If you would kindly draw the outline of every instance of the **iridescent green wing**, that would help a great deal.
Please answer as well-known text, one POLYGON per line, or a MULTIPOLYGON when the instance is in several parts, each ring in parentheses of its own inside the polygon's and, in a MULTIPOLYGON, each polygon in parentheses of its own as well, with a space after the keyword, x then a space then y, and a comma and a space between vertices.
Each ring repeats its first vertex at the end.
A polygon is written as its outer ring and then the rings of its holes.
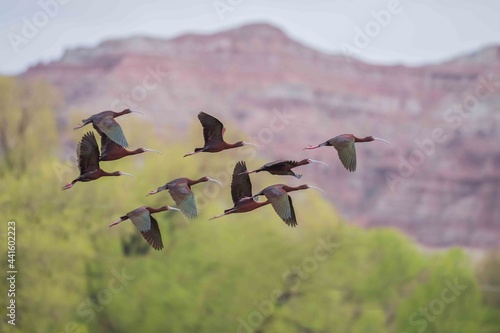
POLYGON ((161 235, 157 221, 151 215, 145 207, 141 207, 127 214, 132 222, 141 233, 146 240, 154 249, 159 250, 163 248, 163 245, 161 235))
POLYGON ((197 209, 194 195, 188 185, 184 181, 179 183, 175 183, 171 185, 167 185, 167 187, 171 196, 175 202, 177 206, 186 217, 191 219, 197 217, 197 209))
POLYGON ((352 172, 356 170, 356 158, 355 143, 354 138, 340 136, 333 139, 333 146, 337 149, 339 158, 344 166, 347 170, 352 172))
POLYGON ((291 197, 281 187, 275 186, 271 186, 266 188, 263 192, 266 197, 270 202, 275 211, 286 224, 292 227, 297 226, 297 222, 291 197))
POLYGON ((126 139, 122 129, 120 125, 116 122, 112 115, 105 115, 93 121, 93 125, 97 132, 101 135, 105 134, 108 137, 113 141, 119 145, 123 147, 128 147, 129 145, 126 139))

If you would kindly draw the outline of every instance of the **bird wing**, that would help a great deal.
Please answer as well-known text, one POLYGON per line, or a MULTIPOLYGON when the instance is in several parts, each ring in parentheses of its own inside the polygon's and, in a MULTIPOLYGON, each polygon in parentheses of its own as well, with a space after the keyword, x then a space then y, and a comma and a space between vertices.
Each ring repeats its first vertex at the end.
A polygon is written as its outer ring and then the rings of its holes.
POLYGON ((105 115, 93 121, 93 125, 96 130, 101 136, 104 134, 110 138, 114 142, 123 147, 127 147, 129 146, 122 129, 120 125, 116 122, 112 115, 105 115))
POLYGON ((338 152, 339 158, 346 169, 352 172, 356 170, 356 159, 355 142, 354 138, 346 138, 341 136, 333 139, 333 145, 338 152))
POLYGON ((194 195, 187 183, 184 182, 180 183, 175 183, 171 185, 167 185, 167 187, 171 196, 175 202, 177 206, 185 216, 191 219, 197 217, 197 209, 194 195))
POLYGON ((112 140, 106 135, 104 133, 100 133, 101 139, 101 157, 105 156, 109 154, 113 151, 117 149, 123 148, 112 140))
POLYGON ((198 113, 198 118, 201 123, 203 127, 203 133, 206 146, 209 141, 222 142, 223 140, 223 134, 225 131, 223 124, 219 120, 212 116, 203 112, 198 113))
POLYGON ((95 136, 93 132, 85 133, 77 147, 77 151, 78 165, 81 175, 91 171, 97 170, 99 167, 99 151, 97 142, 95 136))
POLYGON ((280 187, 275 186, 271 186, 264 190, 263 192, 266 197, 270 202, 275 211, 286 224, 292 227, 297 226, 297 222, 291 197, 280 187))
POLYGON ((252 185, 248 174, 239 174, 247 171, 246 163, 244 161, 240 161, 236 163, 233 172, 231 186, 231 192, 233 203, 236 204, 241 198, 246 197, 252 197, 252 185))
POLYGON ((162 239, 157 220, 153 217, 145 207, 141 207, 127 214, 132 222, 141 233, 146 240, 154 249, 159 250, 163 248, 162 239))

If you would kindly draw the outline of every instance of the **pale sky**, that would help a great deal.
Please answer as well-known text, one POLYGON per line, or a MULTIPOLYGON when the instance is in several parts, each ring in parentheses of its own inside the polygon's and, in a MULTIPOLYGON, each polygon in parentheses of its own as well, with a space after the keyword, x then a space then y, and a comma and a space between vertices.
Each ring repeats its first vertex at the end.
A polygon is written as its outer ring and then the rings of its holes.
POLYGON ((4 0, 0 4, 0 74, 18 74, 36 63, 58 60, 66 49, 83 46, 91 47, 106 39, 127 37, 133 35, 147 35, 164 38, 172 38, 187 32, 210 33, 255 22, 267 22, 280 28, 291 37, 308 46, 330 53, 341 53, 341 45, 355 45, 355 36, 359 30, 372 35, 362 44, 358 43, 356 58, 372 63, 417 65, 438 62, 494 44, 500 45, 500 1, 496 0, 331 0, 327 1, 269 0, 125 0, 121 1, 89 0, 4 0), (373 13, 383 11, 390 14, 382 24, 376 23, 373 13), (228 11, 217 13, 214 3, 219 5, 219 12, 225 5, 228 11), (389 8, 396 8, 392 14, 389 8))

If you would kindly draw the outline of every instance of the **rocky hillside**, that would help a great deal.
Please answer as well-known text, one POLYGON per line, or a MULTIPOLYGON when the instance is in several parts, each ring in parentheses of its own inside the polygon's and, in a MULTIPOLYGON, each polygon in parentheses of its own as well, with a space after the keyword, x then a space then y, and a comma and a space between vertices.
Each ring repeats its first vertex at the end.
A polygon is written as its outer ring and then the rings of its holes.
MULTIPOLYGON (((311 157, 330 163, 330 168, 309 165, 299 171, 305 174, 301 181, 319 185, 347 219, 363 226, 392 226, 402 229, 424 244, 434 246, 493 247, 500 242, 500 47, 492 47, 439 64, 417 67, 369 65, 340 55, 328 55, 301 45, 275 27, 264 24, 255 24, 211 35, 186 35, 170 40, 142 37, 105 41, 96 47, 68 50, 60 60, 32 67, 20 76, 27 79, 42 78, 51 82, 63 93, 65 113, 60 114, 63 121, 73 109, 87 109, 89 114, 100 110, 131 108, 144 111, 157 127, 170 126, 182 130, 197 125, 196 113, 203 110, 224 119, 230 136, 239 130, 248 134, 247 140, 260 144, 260 154, 268 159, 311 157), (301 147, 322 142, 340 133, 353 133, 358 136, 377 135, 392 142, 390 147, 381 142, 357 144, 358 170, 350 174, 340 165, 333 147, 302 152, 301 147)), ((294 184, 299 182, 290 178, 279 178, 294 184)), ((259 167, 248 160, 249 167, 259 167)), ((308 223, 315 223, 313 215, 308 223)))

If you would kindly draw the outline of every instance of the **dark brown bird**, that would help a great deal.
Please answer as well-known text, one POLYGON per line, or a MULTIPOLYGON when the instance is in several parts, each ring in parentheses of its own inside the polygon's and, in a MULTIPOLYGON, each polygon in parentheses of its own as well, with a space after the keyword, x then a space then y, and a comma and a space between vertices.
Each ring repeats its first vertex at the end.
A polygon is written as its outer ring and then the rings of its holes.
POLYGON ((142 112, 138 111, 133 111, 129 109, 126 109, 120 112, 108 111, 104 111, 93 115, 86 119, 83 119, 81 124, 73 128, 76 130, 88 124, 92 123, 94 128, 100 135, 104 134, 110 138, 114 142, 123 147, 127 147, 129 146, 121 127, 114 119, 115 118, 127 114, 134 112, 142 114, 142 112))
POLYGON ((263 190, 255 195, 253 196, 256 197, 262 195, 264 195, 270 202, 275 211, 286 224, 292 227, 297 226, 297 222, 291 197, 287 194, 289 192, 311 188, 319 190, 323 192, 323 190, 317 187, 305 184, 295 187, 288 186, 283 184, 275 184, 267 187, 263 190))
POLYGON ((249 143, 243 141, 239 141, 233 144, 226 143, 223 138, 224 132, 225 134, 225 129, 223 125, 219 120, 212 116, 203 112, 198 113, 198 117, 203 127, 203 133, 205 142, 204 147, 200 148, 196 148, 194 152, 191 152, 184 155, 184 157, 192 155, 201 152, 208 152, 212 153, 219 152, 223 150, 250 145, 257 147, 255 144, 249 143))
POLYGON ((347 170, 353 172, 356 170, 356 159, 355 142, 370 142, 376 140, 382 141, 388 144, 391 144, 386 140, 370 136, 363 138, 359 138, 351 134, 342 134, 316 146, 309 146, 303 149, 315 149, 324 146, 333 146, 338 152, 339 157, 342 163, 347 170))
POLYGON ((320 163, 329 166, 325 163, 320 161, 309 159, 304 159, 299 161, 287 160, 279 160, 268 163, 264 165, 258 169, 251 171, 246 171, 247 174, 260 172, 265 171, 269 172, 270 174, 277 175, 290 175, 300 179, 303 175, 294 173, 291 169, 299 166, 306 165, 312 163, 320 163))
POLYGON ((235 207, 225 210, 223 214, 212 217, 211 220, 227 215, 235 213, 242 213, 251 211, 270 203, 270 201, 260 202, 256 201, 252 194, 252 186, 249 175, 248 176, 246 165, 244 161, 240 161, 236 163, 233 172, 231 186, 231 196, 235 207))
POLYGON ((103 170, 99 167, 99 151, 97 142, 93 132, 86 132, 77 147, 78 167, 80 171, 80 175, 70 183, 63 186, 62 190, 70 189, 77 182, 89 182, 105 176, 118 176, 125 175, 133 177, 132 175, 124 172, 117 171, 109 173, 103 170))
POLYGON ((101 153, 99 161, 108 161, 117 160, 127 156, 144 153, 145 152, 155 152, 161 155, 161 152, 157 150, 144 148, 139 148, 135 150, 130 151, 119 145, 113 141, 108 137, 104 134, 101 134, 101 153))
POLYGON ((211 181, 216 182, 222 185, 219 181, 208 177, 203 177, 197 180, 192 180, 188 178, 179 178, 171 181, 155 190, 149 192, 146 196, 152 195, 165 190, 168 190, 171 196, 175 202, 177 206, 185 216, 191 219, 197 217, 197 209, 194 195, 191 189, 191 186, 203 182, 211 181))
POLYGON ((142 206, 130 212, 123 216, 121 216, 119 220, 110 224, 109 227, 114 226, 128 219, 130 219, 150 245, 156 250, 161 250, 163 247, 162 239, 157 220, 152 216, 152 214, 164 211, 171 210, 180 210, 173 207, 167 206, 163 206, 157 209, 145 206, 142 206))

